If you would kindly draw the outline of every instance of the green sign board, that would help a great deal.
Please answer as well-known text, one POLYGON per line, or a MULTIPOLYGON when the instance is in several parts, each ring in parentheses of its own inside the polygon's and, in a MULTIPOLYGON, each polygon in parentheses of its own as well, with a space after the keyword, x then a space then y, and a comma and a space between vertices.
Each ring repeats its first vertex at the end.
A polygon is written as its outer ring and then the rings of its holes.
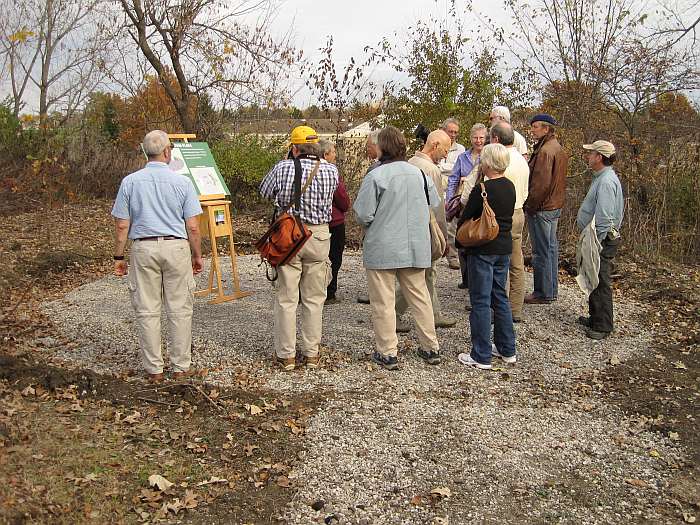
POLYGON ((230 192, 218 168, 206 142, 174 142, 170 167, 176 173, 187 176, 191 179, 199 195, 210 195, 219 194, 230 195, 230 192))

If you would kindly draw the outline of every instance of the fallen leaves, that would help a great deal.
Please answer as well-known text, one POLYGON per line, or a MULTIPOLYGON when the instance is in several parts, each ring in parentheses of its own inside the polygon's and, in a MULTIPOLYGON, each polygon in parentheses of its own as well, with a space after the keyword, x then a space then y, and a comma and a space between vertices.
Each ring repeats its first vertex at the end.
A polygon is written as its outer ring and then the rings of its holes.
POLYGON ((167 491, 174 484, 162 476, 158 474, 154 474, 149 476, 148 480, 149 486, 157 488, 162 491, 167 491))
POLYGON ((624 482, 632 486, 639 488, 646 488, 648 487, 648 483, 642 480, 634 478, 625 478, 624 482))

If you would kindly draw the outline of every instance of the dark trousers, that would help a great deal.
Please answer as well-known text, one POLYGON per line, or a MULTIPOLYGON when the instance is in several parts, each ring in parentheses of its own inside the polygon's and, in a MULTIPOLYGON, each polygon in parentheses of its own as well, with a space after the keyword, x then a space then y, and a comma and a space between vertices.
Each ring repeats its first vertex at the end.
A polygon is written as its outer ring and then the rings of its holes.
POLYGON ((589 299, 590 328, 595 331, 609 333, 613 331, 613 308, 611 274, 612 268, 619 243, 619 239, 611 240, 606 238, 602 243, 602 249, 600 257, 599 283, 596 289, 590 294, 589 299))
POLYGON ((330 243, 329 258, 331 263, 332 279, 327 288, 327 298, 335 297, 337 289, 337 279, 339 270, 342 264, 342 257, 345 245, 345 224, 343 223, 329 227, 330 237, 330 243))
POLYGON ((468 257, 463 249, 458 249, 459 261, 461 274, 462 278, 462 282, 465 287, 469 286, 468 258, 468 257))

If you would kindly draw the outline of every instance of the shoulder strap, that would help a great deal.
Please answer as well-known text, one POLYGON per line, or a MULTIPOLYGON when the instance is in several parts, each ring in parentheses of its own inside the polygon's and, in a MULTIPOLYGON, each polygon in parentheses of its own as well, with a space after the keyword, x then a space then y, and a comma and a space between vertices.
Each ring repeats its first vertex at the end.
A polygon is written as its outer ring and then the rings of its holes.
POLYGON ((293 189, 293 196, 292 201, 283 212, 288 212, 293 206, 298 212, 301 208, 301 197, 306 191, 319 170, 320 160, 317 160, 313 170, 302 188, 301 185, 301 176, 303 171, 299 157, 293 159, 295 170, 293 189))
POLYGON ((480 183, 481 191, 481 195, 483 200, 486 201, 487 197, 487 194, 484 183, 482 182, 480 183))
POLYGON ((422 178, 423 176, 424 187, 424 191, 426 199, 426 201, 429 207, 430 207, 430 203, 429 196, 428 192, 427 181, 425 173, 421 170, 422 178))

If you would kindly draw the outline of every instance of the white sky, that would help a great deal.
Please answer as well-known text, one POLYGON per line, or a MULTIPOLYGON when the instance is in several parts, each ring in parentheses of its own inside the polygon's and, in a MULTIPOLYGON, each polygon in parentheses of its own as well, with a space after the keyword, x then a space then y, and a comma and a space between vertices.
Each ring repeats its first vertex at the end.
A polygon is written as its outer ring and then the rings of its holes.
MULTIPOLYGON (((363 47, 376 45, 383 37, 391 37, 396 30, 402 35, 418 20, 434 20, 440 22, 449 19, 446 0, 355 0, 351 2, 332 0, 321 2, 309 0, 286 0, 273 25, 273 33, 285 33, 293 22, 294 41, 310 60, 320 57, 318 49, 325 46, 328 35, 334 36, 334 59, 339 70, 353 57, 361 62, 365 55, 363 47)), ((489 17, 498 26, 510 28, 510 16, 500 0, 474 0, 473 4, 478 12, 471 15, 471 21, 465 13, 463 21, 470 29, 489 17)), ((295 105, 305 107, 313 103, 313 97, 307 88, 301 88, 293 100, 295 105)), ((372 71, 371 80, 379 83, 388 79, 392 69, 379 65, 372 71)), ((459 10, 464 11, 465 2, 457 0, 459 10)))

